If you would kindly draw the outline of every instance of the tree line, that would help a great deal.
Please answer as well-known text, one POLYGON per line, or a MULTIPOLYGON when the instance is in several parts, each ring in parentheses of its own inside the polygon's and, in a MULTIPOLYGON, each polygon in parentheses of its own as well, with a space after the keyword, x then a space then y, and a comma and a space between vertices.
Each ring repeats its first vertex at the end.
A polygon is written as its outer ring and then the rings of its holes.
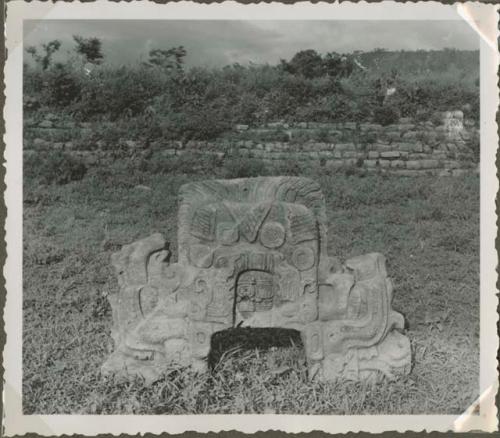
POLYGON ((52 40, 38 47, 27 47, 26 52, 34 61, 24 67, 25 112, 58 111, 80 120, 105 120, 118 122, 116 136, 120 135, 120 121, 127 129, 152 138, 185 139, 210 139, 227 132, 236 124, 256 125, 277 120, 294 121, 373 121, 384 124, 392 123, 400 117, 415 117, 428 121, 435 111, 460 109, 468 117, 477 120, 479 115, 479 52, 446 49, 441 51, 388 51, 381 49, 343 54, 332 52, 321 54, 312 49, 299 51, 288 60, 283 59, 275 65, 235 64, 214 68, 186 67, 187 50, 183 46, 151 49, 145 61, 123 66, 106 65, 102 41, 95 37, 83 37, 75 35, 73 51, 75 57, 56 62, 55 54, 62 48, 59 40, 52 40))

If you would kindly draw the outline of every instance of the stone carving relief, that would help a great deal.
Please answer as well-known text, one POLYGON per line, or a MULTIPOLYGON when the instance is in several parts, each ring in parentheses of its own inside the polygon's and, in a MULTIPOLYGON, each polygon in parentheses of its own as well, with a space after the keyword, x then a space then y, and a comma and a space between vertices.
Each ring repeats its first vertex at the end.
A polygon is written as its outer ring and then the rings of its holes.
POLYGON ((330 380, 376 380, 383 376, 390 378, 410 372, 411 358, 409 339, 402 334, 404 327, 403 316, 391 309, 393 287, 385 268, 385 257, 375 253, 352 258, 342 263, 327 254, 327 229, 324 199, 319 186, 309 179, 289 177, 265 177, 236 180, 216 180, 191 183, 181 187, 178 231, 179 261, 170 264, 168 246, 161 234, 156 234, 123 247, 111 260, 117 273, 120 291, 109 298, 113 312, 115 350, 103 366, 103 371, 127 376, 140 375, 153 382, 169 366, 192 366, 197 370, 205 370, 212 333, 241 324, 257 327, 276 327, 296 329, 301 332, 311 378, 330 380))

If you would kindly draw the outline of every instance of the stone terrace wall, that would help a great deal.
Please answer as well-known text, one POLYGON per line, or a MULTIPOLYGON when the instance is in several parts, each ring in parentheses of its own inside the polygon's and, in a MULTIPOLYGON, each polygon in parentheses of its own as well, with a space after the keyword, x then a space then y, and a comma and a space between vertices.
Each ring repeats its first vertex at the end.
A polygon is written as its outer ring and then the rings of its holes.
POLYGON ((441 113, 438 122, 417 123, 409 119, 400 119, 399 123, 386 126, 370 123, 272 123, 256 128, 238 124, 230 135, 214 141, 169 141, 146 144, 140 140, 124 139, 111 147, 100 140, 86 144, 68 139, 78 131, 77 137, 95 131, 95 125, 45 120, 36 124, 25 120, 25 138, 24 151, 26 155, 53 150, 65 151, 84 160, 87 165, 109 165, 117 159, 134 159, 139 158, 154 159, 159 156, 175 159, 186 154, 215 156, 222 161, 229 157, 240 157, 244 159, 257 159, 267 164, 278 165, 295 161, 334 170, 350 167, 354 167, 374 172, 391 173, 407 176, 430 174, 446 176, 475 172, 478 166, 479 131, 471 121, 464 120, 463 115, 460 111, 441 113))

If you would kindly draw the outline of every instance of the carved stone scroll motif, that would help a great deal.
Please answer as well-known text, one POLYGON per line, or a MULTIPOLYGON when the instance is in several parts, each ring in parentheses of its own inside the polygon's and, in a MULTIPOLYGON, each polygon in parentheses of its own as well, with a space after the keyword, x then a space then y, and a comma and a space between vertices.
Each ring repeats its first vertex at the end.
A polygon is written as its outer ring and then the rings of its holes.
POLYGON ((181 186, 178 225, 179 262, 170 264, 164 238, 159 233, 125 246, 111 257, 118 276, 119 292, 109 297, 113 312, 115 350, 103 366, 103 372, 119 374, 126 378, 137 374, 149 381, 157 380, 168 367, 192 366, 197 370, 205 370, 212 333, 241 324, 257 327, 275 327, 296 329, 301 332, 311 378, 327 380, 376 380, 409 373, 411 366, 410 342, 404 334, 404 318, 391 308, 393 286, 385 267, 385 259, 381 254, 373 253, 349 259, 343 265, 326 253, 327 224, 324 199, 319 186, 309 179, 292 177, 263 177, 246 179, 202 181, 181 186))

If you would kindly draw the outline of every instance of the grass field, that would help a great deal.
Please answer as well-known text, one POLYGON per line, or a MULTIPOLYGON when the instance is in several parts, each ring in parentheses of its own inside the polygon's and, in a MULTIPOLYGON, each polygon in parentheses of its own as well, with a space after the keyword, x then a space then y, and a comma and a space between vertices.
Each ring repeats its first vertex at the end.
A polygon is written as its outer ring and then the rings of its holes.
POLYGON ((187 370, 166 370, 166 377, 148 388, 140 381, 119 383, 100 376, 100 367, 112 348, 110 334, 111 314, 106 295, 117 286, 110 264, 110 255, 124 244, 158 231, 165 234, 176 259, 177 193, 181 184, 203 176, 183 175, 153 175, 116 167, 105 171, 92 170, 83 180, 60 186, 42 186, 34 182, 24 182, 23 410, 25 414, 93 413, 101 414, 126 413, 156 414, 209 413, 402 414, 460 414, 478 397, 479 375, 479 178, 475 176, 456 178, 404 178, 377 176, 315 175, 326 196, 329 228, 329 253, 344 258, 378 250, 388 258, 388 271, 395 283, 393 307, 406 316, 414 361, 412 373, 396 382, 384 382, 376 386, 353 383, 312 383, 307 380, 304 354, 297 339, 292 347, 246 348, 242 345, 227 345, 213 372, 196 378, 187 370))

